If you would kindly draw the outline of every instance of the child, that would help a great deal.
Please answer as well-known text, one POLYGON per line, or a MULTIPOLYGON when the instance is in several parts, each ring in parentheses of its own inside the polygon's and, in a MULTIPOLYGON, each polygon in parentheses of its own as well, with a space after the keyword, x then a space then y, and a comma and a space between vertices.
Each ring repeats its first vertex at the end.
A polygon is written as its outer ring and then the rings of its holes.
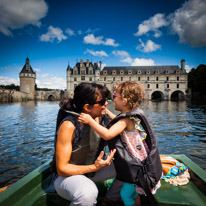
MULTIPOLYGON (((145 141, 147 135, 144 130, 140 123, 140 119, 133 117, 126 117, 120 120, 113 125, 108 129, 104 127, 99 124, 87 114, 81 113, 79 118, 79 122, 90 125, 104 140, 109 140, 115 137, 120 134, 123 141, 127 143, 127 147, 132 155, 140 159, 141 161, 144 160, 149 152, 149 149, 145 141)), ((143 99, 144 95, 144 90, 140 83, 136 82, 129 81, 125 81, 120 83, 116 85, 113 95, 113 99, 115 106, 115 110, 119 111, 122 113, 130 112, 138 107, 143 99)), ((138 194, 145 194, 144 190, 132 184, 128 183, 124 183, 120 193, 125 206, 133 206, 131 205, 139 206, 141 205, 140 198, 138 194)), ((116 116, 108 110, 106 111, 112 120, 116 116)), ((154 194, 156 189, 160 186, 160 181, 155 188, 151 188, 151 192, 154 194)))

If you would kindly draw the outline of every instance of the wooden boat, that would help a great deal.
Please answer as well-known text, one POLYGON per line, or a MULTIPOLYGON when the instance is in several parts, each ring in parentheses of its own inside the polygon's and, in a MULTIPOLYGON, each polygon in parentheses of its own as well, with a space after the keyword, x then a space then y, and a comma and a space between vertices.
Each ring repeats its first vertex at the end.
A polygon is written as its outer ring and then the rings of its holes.
MULTIPOLYGON (((52 175, 50 171, 49 164, 50 161, 47 162, 24 177, 0 194, 0 206, 46 206, 69 205, 69 201, 66 200, 57 195, 54 190, 53 185, 51 179, 52 175)), ((198 206, 206 206, 206 172, 184 155, 170 155, 179 161, 183 163, 189 168, 189 172, 191 176, 190 182, 186 185, 182 186, 174 186, 161 180, 162 185, 155 195, 155 199, 156 199, 160 206, 198 206)), ((106 187, 109 180, 107 181, 97 183, 97 186, 100 192, 98 202, 100 202, 105 193, 106 187)))

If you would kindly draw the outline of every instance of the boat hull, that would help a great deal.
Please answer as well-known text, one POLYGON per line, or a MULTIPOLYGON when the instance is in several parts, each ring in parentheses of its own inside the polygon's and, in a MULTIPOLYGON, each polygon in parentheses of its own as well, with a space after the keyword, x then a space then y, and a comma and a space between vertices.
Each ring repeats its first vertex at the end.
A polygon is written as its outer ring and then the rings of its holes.
MULTIPOLYGON (((0 194, 0 206, 38 206, 69 205, 69 201, 62 198, 55 192, 52 180, 51 182, 52 176, 49 165, 50 161, 49 161, 44 164, 27 175, 14 184, 5 191, 0 194)), ((168 155, 173 157, 179 161, 183 163, 189 168, 189 172, 191 176, 190 182, 186 185, 180 186, 174 186, 161 179, 161 187, 155 195, 155 199, 156 199, 160 206, 187 206, 191 205, 202 206, 206 206, 206 172, 184 155, 168 155)), ((98 188, 100 192, 98 198, 98 202, 100 202, 102 197, 105 195, 107 185, 110 180, 102 182, 96 183, 98 188)))

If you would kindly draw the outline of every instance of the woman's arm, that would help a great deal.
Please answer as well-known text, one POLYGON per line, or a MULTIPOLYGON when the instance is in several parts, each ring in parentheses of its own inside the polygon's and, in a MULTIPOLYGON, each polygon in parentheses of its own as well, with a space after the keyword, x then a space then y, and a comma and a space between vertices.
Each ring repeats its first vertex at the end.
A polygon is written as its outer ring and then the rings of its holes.
POLYGON ((124 118, 120 120, 111 127, 108 129, 101 125, 96 122, 89 114, 81 113, 79 117, 78 116, 78 121, 85 124, 89 124, 103 139, 108 140, 109 140, 115 137, 121 133, 127 126, 127 118, 124 118))
POLYGON ((91 172, 94 172, 100 169, 109 165, 110 164, 115 152, 115 150, 111 151, 110 155, 108 156, 106 160, 102 160, 102 158, 104 154, 103 150, 99 156, 96 160, 94 164, 90 165, 78 165, 70 164, 69 162, 71 157, 72 151, 72 142, 75 136, 75 129, 74 125, 70 122, 66 121, 60 126, 59 131, 56 147, 56 163, 57 171, 58 175, 63 176, 67 176, 83 174, 91 172))
POLYGON ((106 108, 106 112, 109 116, 111 120, 112 119, 116 117, 116 115, 110 111, 110 110, 106 108))

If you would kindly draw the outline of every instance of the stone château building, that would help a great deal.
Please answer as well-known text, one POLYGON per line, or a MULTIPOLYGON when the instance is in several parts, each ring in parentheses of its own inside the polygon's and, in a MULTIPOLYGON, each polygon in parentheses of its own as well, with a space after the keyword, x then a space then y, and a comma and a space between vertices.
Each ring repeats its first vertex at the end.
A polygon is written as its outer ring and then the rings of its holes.
POLYGON ((23 92, 28 94, 28 98, 30 99, 34 99, 35 95, 35 84, 36 74, 33 70, 30 64, 29 58, 27 56, 26 61, 26 62, 24 66, 19 74, 20 82, 20 92, 23 92))
POLYGON ((95 62, 94 64, 87 59, 86 63, 82 60, 78 63, 72 68, 68 65, 67 72, 67 90, 68 94, 72 96, 75 88, 80 82, 97 82, 102 84, 108 87, 108 89, 112 90, 114 84, 123 81, 127 80, 132 81, 136 81, 141 82, 145 89, 145 99, 152 100, 167 100, 178 99, 182 100, 185 99, 187 90, 187 74, 185 68, 185 60, 181 60, 181 69, 178 65, 172 66, 124 66, 104 67, 101 71, 101 66, 102 62, 100 60, 99 65, 95 62))

